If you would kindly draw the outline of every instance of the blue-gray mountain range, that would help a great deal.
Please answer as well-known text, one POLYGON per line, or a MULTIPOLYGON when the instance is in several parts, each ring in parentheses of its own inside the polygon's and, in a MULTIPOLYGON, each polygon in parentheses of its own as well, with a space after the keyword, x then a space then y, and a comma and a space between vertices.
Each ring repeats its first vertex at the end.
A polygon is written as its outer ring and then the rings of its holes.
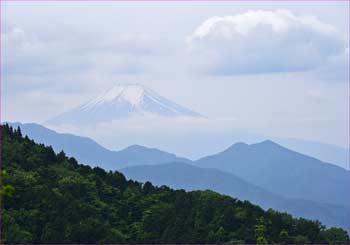
POLYGON ((350 197, 349 193, 350 179, 350 172, 342 168, 332 164, 323 162, 315 158, 289 150, 271 141, 267 140, 260 143, 250 145, 243 143, 238 143, 219 153, 214 155, 202 158, 196 161, 195 165, 202 167, 214 168, 233 173, 249 182, 264 188, 278 194, 293 198, 301 198, 321 202, 331 203, 339 205, 350 206, 350 197))
POLYGON ((93 140, 87 137, 75 136, 77 135, 63 133, 59 133, 35 123, 24 123, 24 124, 16 122, 17 123, 9 123, 13 127, 20 127, 23 134, 27 136, 35 141, 52 147, 55 152, 59 152, 62 150, 69 156, 75 157, 79 162, 93 166, 99 166, 107 170, 114 170, 129 166, 145 164, 156 164, 175 161, 186 162, 192 162, 185 158, 178 157, 174 154, 169 153, 152 148, 149 148, 137 145, 130 146, 122 150, 116 151, 109 150, 103 147, 93 140))
POLYGON ((133 178, 141 181, 150 180, 156 184, 165 184, 176 188, 193 189, 210 189, 258 204, 266 208, 270 207, 282 211, 287 211, 297 216, 318 219, 328 225, 334 225, 349 228, 349 199, 348 191, 350 176, 349 171, 331 164, 323 162, 311 157, 289 150, 270 141, 266 141, 256 144, 248 145, 243 143, 235 144, 223 152, 194 161, 179 157, 173 154, 162 151, 141 146, 132 146, 120 151, 112 151, 103 147, 91 139, 70 134, 61 134, 37 124, 29 124, 11 123, 15 127, 20 126, 23 134, 27 135, 37 142, 52 146, 56 152, 63 150, 70 156, 77 158, 80 162, 94 166, 100 166, 108 170, 115 170, 130 167, 122 171, 130 171, 126 174, 130 176, 132 167, 133 178), (136 165, 149 165, 153 165, 150 172, 136 165), (158 165, 165 163, 174 163, 166 165, 158 165), (173 169, 176 161, 177 168, 173 169), (178 185, 179 181, 184 183, 178 185))
POLYGON ((350 227, 350 214, 347 208, 340 205, 335 205, 315 202, 303 199, 291 198, 287 198, 250 183, 239 177, 234 174, 215 169, 203 168, 184 163, 175 162, 156 165, 145 165, 129 167, 120 170, 127 178, 144 182, 149 181, 157 186, 166 185, 176 189, 184 189, 189 191, 194 190, 211 190, 243 200, 247 200, 260 206, 265 209, 269 208, 283 212, 287 212, 297 217, 302 217, 322 221, 322 223, 327 225, 348 228, 350 227))

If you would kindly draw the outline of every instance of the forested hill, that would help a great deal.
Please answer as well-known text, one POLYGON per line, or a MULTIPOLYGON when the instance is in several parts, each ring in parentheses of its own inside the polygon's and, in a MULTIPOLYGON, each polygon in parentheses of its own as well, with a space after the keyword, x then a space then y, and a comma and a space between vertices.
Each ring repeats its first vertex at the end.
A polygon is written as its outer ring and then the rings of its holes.
POLYGON ((120 172, 106 172, 102 169, 81 165, 73 158, 67 158, 63 152, 56 155, 52 148, 37 144, 33 141, 22 137, 20 130, 14 130, 6 125, 1 127, 2 163, 3 171, 1 176, 4 183, 1 188, 2 204, 3 243, 83 243, 87 244, 100 243, 215 243, 327 243, 349 243, 349 238, 344 230, 336 228, 325 229, 319 222, 293 218, 287 214, 282 214, 271 210, 265 211, 257 206, 209 191, 198 191, 186 192, 182 190, 176 191, 164 186, 155 188, 149 181, 143 184, 125 179, 120 172))

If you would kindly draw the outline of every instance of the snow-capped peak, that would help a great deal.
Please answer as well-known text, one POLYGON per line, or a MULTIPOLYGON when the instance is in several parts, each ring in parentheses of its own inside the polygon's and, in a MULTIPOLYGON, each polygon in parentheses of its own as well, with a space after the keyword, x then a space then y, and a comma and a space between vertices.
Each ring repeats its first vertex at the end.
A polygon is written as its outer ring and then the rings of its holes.
POLYGON ((118 84, 97 97, 78 107, 64 113, 48 121, 55 124, 60 123, 79 123, 87 121, 93 122, 110 121, 124 118, 128 118, 136 115, 138 116, 155 115, 165 117, 202 117, 201 115, 191 110, 177 104, 159 95, 155 92, 139 84, 118 84))
POLYGON ((142 98, 145 93, 145 89, 142 85, 136 84, 128 84, 124 85, 119 85, 115 86, 104 94, 102 97, 103 100, 107 102, 122 97, 131 103, 134 104, 140 103, 142 98))
POLYGON ((117 102, 117 101, 121 102, 125 102, 131 104, 132 106, 136 106, 142 103, 143 97, 146 93, 146 88, 142 85, 138 84, 134 83, 136 84, 119 84, 106 91, 96 98, 92 100, 83 106, 83 109, 87 109, 105 103, 117 102))

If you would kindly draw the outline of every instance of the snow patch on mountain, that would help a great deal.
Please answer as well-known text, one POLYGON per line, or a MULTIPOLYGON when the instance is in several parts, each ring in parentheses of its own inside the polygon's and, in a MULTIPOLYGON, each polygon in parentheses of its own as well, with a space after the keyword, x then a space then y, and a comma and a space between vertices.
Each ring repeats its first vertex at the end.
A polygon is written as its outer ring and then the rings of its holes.
POLYGON ((177 104, 159 95, 150 89, 140 84, 119 84, 95 98, 78 107, 61 114, 47 121, 47 124, 87 124, 101 122, 107 122, 122 119, 127 119, 136 116, 157 116, 173 118, 176 117, 180 117, 203 118, 203 116, 198 113, 177 104))
POLYGON ((131 84, 133 85, 128 85, 126 86, 118 85, 107 91, 96 98, 90 101, 82 106, 82 109, 88 110, 97 106, 101 105, 105 103, 110 103, 116 101, 121 102, 125 101, 129 103, 134 106, 141 104, 142 102, 143 97, 145 93, 145 89, 143 86, 135 84, 131 84))

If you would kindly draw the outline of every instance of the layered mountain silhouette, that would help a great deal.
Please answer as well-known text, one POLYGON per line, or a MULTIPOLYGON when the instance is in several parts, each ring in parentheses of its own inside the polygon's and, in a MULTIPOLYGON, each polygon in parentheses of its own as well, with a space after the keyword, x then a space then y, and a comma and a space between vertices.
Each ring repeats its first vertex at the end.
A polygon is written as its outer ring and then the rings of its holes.
POLYGON ((202 158, 195 162, 195 165, 202 167, 215 168, 232 173, 252 183, 275 193, 294 198, 301 198, 320 202, 331 203, 350 207, 350 197, 349 193, 350 179, 350 172, 342 168, 296 152, 283 147, 271 141, 266 141, 259 143, 250 145, 243 143, 238 143, 233 145, 224 151, 214 155, 202 158))
POLYGON ((287 212, 299 217, 309 218, 314 220, 318 219, 323 223, 330 226, 346 227, 350 227, 350 214, 347 208, 342 206, 315 202, 307 200, 287 198, 270 192, 265 189, 252 184, 233 174, 214 169, 205 168, 201 168, 185 163, 174 162, 158 165, 147 165, 128 167, 120 170, 127 178, 143 182, 149 181, 158 186, 165 185, 177 189, 184 189, 189 191, 194 190, 211 190, 237 198, 241 200, 247 200, 266 209, 271 208, 283 212, 287 212))
POLYGON ((177 104, 159 95, 151 89, 139 84, 119 84, 110 89, 97 97, 87 102, 82 105, 65 112, 47 121, 47 124, 78 124, 82 125, 87 124, 92 124, 100 122, 109 122, 114 120, 130 118, 134 116, 149 116, 176 117, 202 117, 200 114, 177 104))
POLYGON ((259 204, 266 208, 271 207, 281 211, 288 211, 298 216, 318 219, 329 225, 335 225, 347 228, 349 202, 348 190, 350 177, 348 171, 342 168, 290 150, 270 141, 266 141, 256 144, 249 145, 242 143, 235 144, 224 151, 214 155, 202 158, 196 161, 191 161, 166 152, 141 146, 132 146, 119 151, 108 150, 89 138, 77 136, 70 134, 61 134, 37 124, 30 124, 10 123, 14 127, 20 126, 23 134, 27 135, 39 143, 52 146, 56 152, 64 150, 68 156, 73 156, 81 162, 94 166, 99 166, 108 170, 114 170, 141 165, 156 165, 151 168, 137 167, 123 170, 128 171, 127 175, 134 174, 133 178, 140 180, 150 180, 156 184, 167 184, 175 188, 192 189, 210 189, 259 204), (158 165, 165 163, 173 163, 169 165, 158 165))
POLYGON ((146 164, 156 164, 175 161, 186 162, 191 162, 188 159, 179 157, 173 154, 156 149, 135 145, 130 146, 122 150, 114 151, 106 149, 90 138, 67 134, 58 133, 53 130, 49 129, 38 124, 32 123, 20 124, 22 123, 10 123, 9 125, 16 128, 19 126, 24 134, 38 143, 41 143, 53 147, 54 151, 58 153, 63 150, 68 155, 76 158, 79 162, 94 166, 99 166, 107 170, 114 170, 125 167, 130 166, 146 164))

